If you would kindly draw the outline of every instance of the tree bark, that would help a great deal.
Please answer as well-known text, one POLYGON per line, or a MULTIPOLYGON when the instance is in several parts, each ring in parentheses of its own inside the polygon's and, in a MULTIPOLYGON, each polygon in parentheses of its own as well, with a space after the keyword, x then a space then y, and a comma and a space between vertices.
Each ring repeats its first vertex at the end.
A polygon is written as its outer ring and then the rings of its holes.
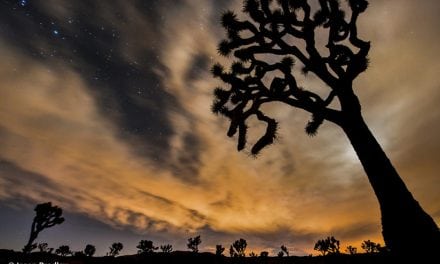
POLYGON ((382 225, 382 233, 387 247, 394 253, 399 255, 418 254, 437 251, 440 244, 440 232, 438 227, 434 221, 422 208, 412 195, 404 183, 363 119, 359 112, 342 121, 341 126, 348 137, 367 175, 379 202, 380 206, 382 225))

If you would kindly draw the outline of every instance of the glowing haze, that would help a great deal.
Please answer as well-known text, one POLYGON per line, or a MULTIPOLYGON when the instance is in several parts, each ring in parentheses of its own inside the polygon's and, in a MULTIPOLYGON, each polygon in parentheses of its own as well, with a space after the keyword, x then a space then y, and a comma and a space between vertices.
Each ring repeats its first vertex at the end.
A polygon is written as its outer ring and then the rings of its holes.
MULTIPOLYGON (((210 76, 209 69, 214 62, 225 60, 217 55, 216 46, 223 35, 218 19, 225 9, 241 10, 241 1, 186 0, 174 1, 47 1, 39 0, 20 5, 19 1, 1 1, 0 9, 0 205, 30 211, 35 203, 51 201, 69 212, 148 239, 161 236, 174 243, 175 249, 185 249, 185 241, 191 235, 202 234, 202 250, 212 250, 217 243, 227 245, 241 237, 247 239, 251 250, 275 250, 282 244, 288 245, 296 255, 311 252, 316 240, 333 234, 344 244, 358 245, 367 238, 382 243, 378 204, 353 150, 341 130, 331 124, 325 124, 314 138, 308 138, 303 129, 309 117, 304 112, 275 104, 270 110, 280 123, 281 130, 277 143, 266 150, 256 159, 245 153, 237 153, 234 140, 226 137, 227 121, 211 114, 212 89, 219 84, 210 76)), ((440 104, 440 77, 439 22, 440 5, 437 1, 375 0, 359 21, 359 31, 363 39, 372 40, 370 68, 355 83, 367 121, 416 198, 439 224, 440 220, 440 104)), ((103 234, 91 231, 88 237, 70 237, 68 241, 76 245, 82 245, 103 234)), ((24 234, 22 244, 0 244, 2 248, 18 248, 26 242, 24 234)), ((14 227, 14 222, 0 217, 0 225, 14 227)), ((125 253, 134 252, 135 248, 127 248, 125 253)), ((51 243, 50 230, 46 239, 51 243)))

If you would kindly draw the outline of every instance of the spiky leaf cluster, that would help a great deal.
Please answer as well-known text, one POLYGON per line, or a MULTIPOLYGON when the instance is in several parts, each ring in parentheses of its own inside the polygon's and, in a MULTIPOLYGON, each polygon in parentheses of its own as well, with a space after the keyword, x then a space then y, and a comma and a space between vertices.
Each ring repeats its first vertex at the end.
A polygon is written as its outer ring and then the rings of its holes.
POLYGON ((34 219, 35 225, 35 229, 39 232, 44 229, 47 228, 51 227, 57 224, 61 224, 65 220, 62 216, 62 209, 56 206, 51 206, 53 205, 50 202, 46 203, 38 204, 35 209, 36 213, 36 215, 34 219))
POLYGON ((243 0, 243 11, 250 20, 239 20, 235 13, 228 11, 223 14, 221 22, 227 33, 227 38, 219 43, 218 52, 224 56, 233 55, 236 59, 232 64, 229 71, 219 64, 213 65, 212 74, 227 84, 227 88, 215 88, 212 112, 228 117, 230 124, 227 135, 231 137, 238 134, 237 150, 246 148, 248 134, 247 120, 252 116, 266 124, 266 131, 251 148, 251 154, 257 154, 264 148, 274 142, 279 124, 260 109, 263 104, 276 101, 310 112, 313 117, 306 127, 307 134, 314 136, 325 119, 337 123, 341 111, 334 110, 328 107, 336 97, 338 98, 351 88, 351 83, 359 74, 367 69, 368 63, 367 55, 370 47, 369 43, 358 38, 356 24, 358 16, 367 8, 368 2, 364 0, 347 0, 351 17, 348 19, 338 0, 319 0, 319 9, 313 14, 308 0, 243 0), (311 72, 324 81, 330 89, 327 97, 323 97, 311 91, 297 86, 294 68, 298 61, 304 74, 311 72), (327 55, 323 57, 316 46, 315 32, 318 27, 322 27, 328 31, 327 55), (274 55, 280 60, 263 60, 260 55, 274 55), (288 42, 292 37, 305 44, 305 49, 299 47, 297 42, 288 42), (264 80, 270 79, 269 85, 264 80))

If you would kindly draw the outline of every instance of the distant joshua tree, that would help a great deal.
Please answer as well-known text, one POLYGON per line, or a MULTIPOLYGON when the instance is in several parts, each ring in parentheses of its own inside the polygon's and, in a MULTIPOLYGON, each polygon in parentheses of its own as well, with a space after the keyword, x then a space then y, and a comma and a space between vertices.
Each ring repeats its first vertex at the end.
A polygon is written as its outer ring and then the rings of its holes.
POLYGON ((288 258, 289 254, 289 251, 285 245, 283 245, 279 248, 281 248, 281 251, 279 252, 283 252, 283 255, 286 255, 288 258))
MULTIPOLYGON (((358 35, 357 22, 359 17, 368 7, 367 0, 347 0, 348 5, 342 5, 340 0, 321 0, 317 1, 297 0, 274 1, 270 0, 244 0, 243 11, 250 19, 241 20, 231 11, 225 12, 222 18, 222 24, 227 32, 227 38, 219 43, 218 50, 223 57, 232 55, 236 59, 228 70, 216 63, 211 70, 214 75, 228 86, 215 89, 212 111, 227 118, 230 124, 227 134, 230 138, 237 135, 237 151, 244 150, 248 142, 249 119, 255 119, 266 125, 266 131, 253 145, 250 150, 251 154, 256 155, 264 148, 274 143, 278 129, 278 122, 267 114, 265 105, 278 102, 310 113, 311 119, 305 127, 305 131, 309 136, 314 136, 323 123, 327 121, 339 126, 349 139, 365 171, 379 202, 381 213, 383 236, 387 246, 398 255, 427 249, 434 253, 440 243, 440 233, 436 224, 413 197, 389 159, 365 122, 361 112, 361 105, 354 88, 354 80, 369 67, 368 55, 370 48, 370 42, 360 39, 358 35), (298 81, 298 74, 320 78, 323 87, 328 88, 325 93, 317 93, 315 87, 301 87, 298 81), (322 38, 327 40, 324 45, 320 45, 322 38), (418 241, 416 246, 412 241, 418 241)), ((313 86, 315 82, 304 82, 308 86, 313 86)))
POLYGON ((353 255, 357 254, 357 248, 350 245, 346 247, 345 252, 349 253, 347 254, 353 255))
POLYGON ((163 253, 171 253, 173 250, 173 246, 170 244, 164 244, 166 245, 161 245, 160 248, 163 253))
POLYGON ((381 247, 380 243, 376 243, 372 241, 368 240, 362 242, 361 247, 366 253, 377 253, 379 252, 381 247))
POLYGON ((340 253, 339 247, 340 245, 340 241, 331 236, 332 237, 327 237, 326 239, 318 240, 315 245, 314 248, 314 250, 320 251, 323 256, 327 254, 336 254, 340 253))
POLYGON ((96 247, 94 245, 88 244, 87 244, 84 250, 84 254, 89 257, 91 257, 95 254, 96 250, 96 247))
POLYGON ((235 241, 230 247, 230 256, 233 257, 245 257, 245 252, 247 245, 247 241, 244 239, 240 238, 240 239, 235 241))
POLYGON ((64 256, 72 255, 72 251, 71 251, 69 246, 67 245, 61 245, 60 247, 55 250, 55 252, 57 255, 64 256))
POLYGON ((188 239, 188 241, 187 245, 188 249, 192 250, 192 252, 197 253, 198 251, 198 247, 201 243, 202 242, 199 234, 198 236, 194 237, 188 239))
POLYGON ((218 244, 220 245, 216 245, 216 253, 214 253, 218 256, 222 256, 225 249, 222 245, 218 244))
POLYGON ((123 248, 123 244, 119 242, 116 242, 112 244, 111 247, 109 247, 110 250, 108 254, 107 255, 115 257, 115 256, 119 255, 119 254, 123 248))
POLYGON ((64 222, 64 218, 62 216, 62 209, 56 206, 52 206, 51 202, 46 203, 38 204, 35 208, 36 215, 33 220, 31 228, 30 236, 27 244, 23 247, 23 252, 28 253, 37 247, 37 245, 33 243, 37 237, 40 232, 44 229, 49 228, 55 225, 60 224, 64 222))
POLYGON ((141 240, 138 245, 137 247, 138 249, 138 254, 152 253, 159 248, 153 245, 153 241, 149 240, 141 240))
POLYGON ((258 256, 255 252, 251 251, 253 252, 249 253, 249 257, 257 257, 258 256))

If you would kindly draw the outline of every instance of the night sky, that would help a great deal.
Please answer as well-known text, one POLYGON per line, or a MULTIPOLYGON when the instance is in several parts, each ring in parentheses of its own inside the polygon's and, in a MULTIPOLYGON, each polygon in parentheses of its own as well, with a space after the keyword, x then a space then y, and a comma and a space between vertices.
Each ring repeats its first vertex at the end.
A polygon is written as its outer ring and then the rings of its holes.
MULTIPOLYGON (((213 88, 219 84, 208 71, 213 63, 227 61, 217 54, 217 44, 224 35, 219 16, 227 9, 241 11, 241 0, 117 0, 111 1, 73 0, 0 0, 0 248, 20 250, 27 241, 36 203, 51 201, 64 209, 65 223, 42 232, 36 242, 47 242, 51 248, 67 243, 74 250, 83 250, 86 244, 96 244, 98 255, 106 254, 111 243, 120 241, 125 247, 121 254, 133 254, 140 239, 154 240, 156 245, 170 243, 176 250, 186 250, 186 238, 201 234, 201 251, 214 251, 216 243, 228 246, 237 239, 244 238, 248 241, 248 252, 265 250, 274 253, 285 243, 293 254, 313 254, 313 245, 319 239, 332 235, 342 241, 341 249, 350 244, 360 248, 361 241, 369 239, 382 243, 379 206, 360 164, 342 131, 334 125, 325 123, 316 137, 309 137, 303 132, 309 116, 299 110, 276 104, 267 109, 280 123, 279 140, 255 158, 246 152, 236 152, 236 140, 226 137, 228 121, 210 113, 213 88)), ((362 103, 365 118, 415 197, 439 225, 440 218, 440 2, 436 0, 372 0, 369 9, 360 18, 358 27, 361 38, 372 41, 370 68, 354 82, 362 103)), ((299 81, 305 86, 313 85, 318 81, 305 78, 299 81)))

